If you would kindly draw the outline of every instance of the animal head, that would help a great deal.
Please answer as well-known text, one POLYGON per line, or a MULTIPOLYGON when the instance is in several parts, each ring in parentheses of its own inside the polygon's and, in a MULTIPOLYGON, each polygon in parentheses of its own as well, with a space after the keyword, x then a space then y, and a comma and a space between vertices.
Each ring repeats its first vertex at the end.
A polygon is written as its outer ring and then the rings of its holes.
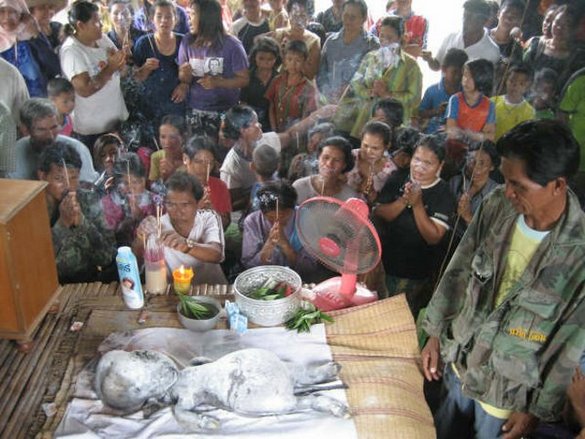
POLYGON ((98 363, 94 385, 98 397, 107 405, 113 408, 123 410, 133 410, 138 409, 150 398, 162 398, 176 381, 178 377, 178 369, 171 359, 160 353, 153 351, 142 350, 130 352, 115 350, 105 354, 98 363))

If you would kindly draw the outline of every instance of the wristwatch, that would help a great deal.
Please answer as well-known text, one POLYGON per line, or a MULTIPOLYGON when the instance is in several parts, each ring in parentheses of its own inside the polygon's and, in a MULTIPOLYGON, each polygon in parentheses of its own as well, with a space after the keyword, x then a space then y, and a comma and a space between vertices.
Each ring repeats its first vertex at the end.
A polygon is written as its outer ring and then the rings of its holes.
POLYGON ((195 247, 196 243, 197 242, 191 239, 187 238, 186 240, 186 244, 189 250, 195 247))

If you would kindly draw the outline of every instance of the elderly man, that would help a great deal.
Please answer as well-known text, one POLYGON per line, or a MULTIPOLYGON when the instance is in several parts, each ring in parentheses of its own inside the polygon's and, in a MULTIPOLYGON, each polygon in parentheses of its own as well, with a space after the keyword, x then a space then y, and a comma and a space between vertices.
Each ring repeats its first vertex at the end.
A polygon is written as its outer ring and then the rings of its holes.
POLYGON ((496 189, 477 211, 429 304, 423 326, 430 337, 422 352, 423 370, 427 380, 438 380, 442 373, 445 395, 435 416, 438 438, 464 437, 517 439, 530 433, 539 420, 553 421, 560 417, 565 397, 565 391, 585 346, 585 216, 574 193, 568 188, 568 181, 579 167, 579 146, 565 125, 553 120, 525 121, 498 140, 497 146, 502 157, 500 168, 505 180, 504 187, 496 189), (440 359, 445 365, 443 374, 439 368, 440 359))
POLYGON ((97 280, 110 281, 114 279, 114 259, 116 251, 114 233, 107 228, 102 212, 100 201, 96 193, 78 188, 81 160, 78 153, 69 145, 58 141, 43 150, 40 155, 37 170, 38 179, 47 182, 46 195, 52 233, 53 243, 59 279, 60 283, 77 282, 88 282, 97 280))
POLYGON ((82 143, 75 139, 58 134, 61 128, 58 123, 56 108, 50 100, 42 98, 32 98, 24 103, 20 111, 20 117, 23 129, 27 135, 16 142, 14 149, 16 168, 7 173, 8 178, 17 179, 28 179, 32 180, 36 178, 36 166, 40 153, 47 147, 58 141, 71 146, 81 157, 81 163, 80 180, 93 183, 99 175, 94 168, 91 155, 88 148, 82 143))
POLYGON ((491 12, 489 4, 484 0, 467 0, 463 6, 464 10, 462 30, 448 35, 443 41, 435 57, 428 51, 422 51, 422 57, 429 65, 431 69, 438 71, 449 48, 456 48, 465 50, 470 60, 482 58, 486 59, 495 64, 500 60, 500 50, 497 44, 490 38, 489 33, 485 26, 490 16, 491 12))

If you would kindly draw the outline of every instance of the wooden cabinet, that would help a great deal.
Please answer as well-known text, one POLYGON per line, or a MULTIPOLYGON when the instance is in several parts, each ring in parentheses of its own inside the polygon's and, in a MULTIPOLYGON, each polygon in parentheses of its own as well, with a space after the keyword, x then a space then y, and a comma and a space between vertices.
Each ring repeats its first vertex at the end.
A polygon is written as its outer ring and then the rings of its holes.
POLYGON ((58 289, 58 281, 53 249, 49 219, 45 196, 45 182, 0 179, 0 337, 22 341, 29 341, 32 334, 48 310, 58 289))

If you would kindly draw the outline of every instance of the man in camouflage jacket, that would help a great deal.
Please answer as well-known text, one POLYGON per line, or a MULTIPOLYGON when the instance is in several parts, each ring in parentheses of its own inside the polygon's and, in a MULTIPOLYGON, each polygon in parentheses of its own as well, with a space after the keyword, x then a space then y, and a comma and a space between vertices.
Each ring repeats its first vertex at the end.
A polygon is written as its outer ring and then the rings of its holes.
POLYGON ((440 379, 439 356, 445 364, 446 381, 454 382, 435 417, 438 437, 490 437, 519 438, 531 431, 539 421, 557 421, 562 411, 567 385, 585 347, 585 217, 576 196, 567 188, 567 180, 576 170, 579 159, 579 147, 565 127, 554 121, 530 121, 516 127, 498 142, 498 149, 503 156, 501 169, 505 179, 505 187, 498 188, 481 206, 454 255, 428 307, 423 327, 430 337, 422 353, 423 369, 428 380, 440 379), (522 270, 508 286, 501 300, 497 299, 515 228, 520 216, 531 229, 547 232, 522 270), (495 418, 483 410, 485 404, 506 415, 495 418), (445 411, 453 392, 458 392, 456 401, 445 411), (460 427, 467 422, 470 430, 463 432, 460 427))
POLYGON ((100 199, 95 192, 78 188, 81 160, 79 154, 70 146, 58 141, 54 145, 47 147, 39 156, 38 178, 47 182, 46 195, 49 212, 56 263, 60 283, 75 282, 88 282, 98 280, 110 280, 100 275, 104 271, 111 273, 115 254, 115 242, 114 233, 107 228, 102 212, 100 199))

